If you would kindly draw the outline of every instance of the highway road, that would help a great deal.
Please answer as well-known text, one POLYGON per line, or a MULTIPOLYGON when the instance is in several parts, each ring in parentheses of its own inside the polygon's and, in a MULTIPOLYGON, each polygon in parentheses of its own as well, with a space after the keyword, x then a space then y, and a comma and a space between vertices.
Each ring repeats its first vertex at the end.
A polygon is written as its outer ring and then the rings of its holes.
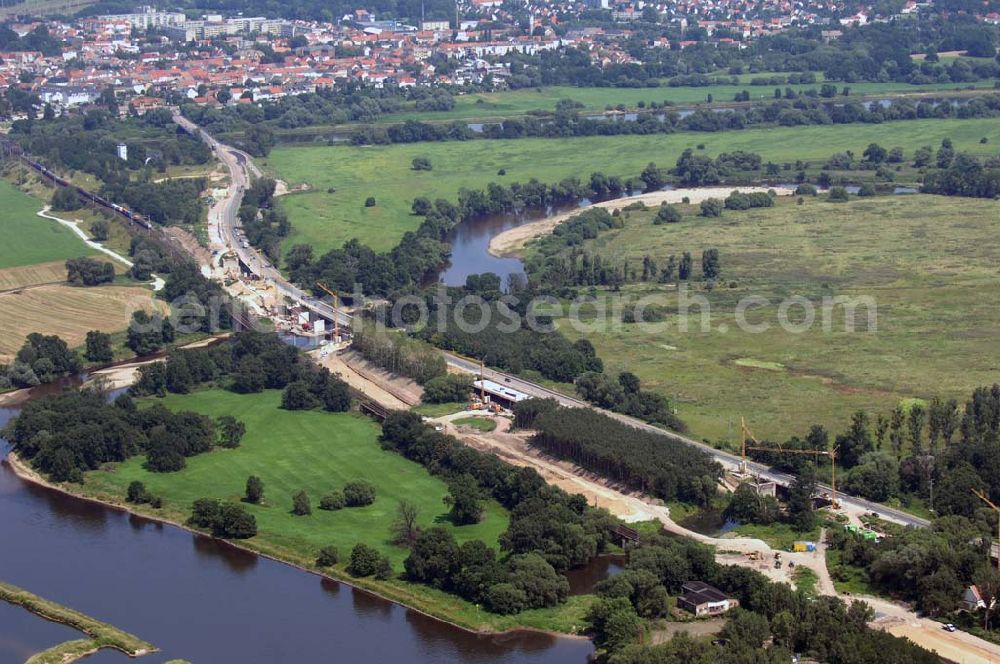
MULTIPOLYGON (((186 118, 176 113, 174 120, 188 132, 199 137, 209 146, 230 172, 230 184, 226 197, 215 204, 209 214, 210 237, 238 255, 241 262, 254 274, 273 283, 280 293, 298 302, 315 313, 330 321, 337 319, 340 325, 349 326, 351 322, 350 314, 335 308, 294 286, 253 247, 244 247, 236 231, 240 225, 237 213, 243 193, 253 177, 260 177, 260 172, 248 154, 219 142, 186 118)), ((655 433, 698 448, 709 454, 726 469, 735 470, 741 466, 740 455, 716 449, 702 442, 680 434, 667 431, 634 418, 597 408, 584 401, 512 375, 486 368, 483 373, 485 377, 536 397, 553 398, 566 407, 592 408, 635 428, 655 433)), ((927 520, 877 503, 838 493, 838 500, 842 507, 868 512, 877 512, 883 519, 907 526, 924 527, 930 525, 927 520)), ((747 462, 749 472, 787 487, 794 480, 793 476, 758 463, 747 462)), ((480 368, 478 361, 445 352, 446 362, 459 370, 479 374, 480 368)), ((830 486, 819 484, 819 492, 829 494, 832 490, 830 486)))

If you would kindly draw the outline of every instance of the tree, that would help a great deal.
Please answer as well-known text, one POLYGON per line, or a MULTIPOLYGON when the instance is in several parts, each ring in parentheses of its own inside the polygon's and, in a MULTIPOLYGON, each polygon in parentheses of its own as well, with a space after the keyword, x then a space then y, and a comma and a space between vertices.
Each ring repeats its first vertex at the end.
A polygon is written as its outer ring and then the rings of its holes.
POLYGON ((419 512, 415 504, 405 500, 401 500, 397 506, 397 516, 392 528, 394 534, 393 542, 398 545, 412 546, 420 534, 420 529, 417 522, 419 512))
POLYGON ((587 617, 593 632, 595 645, 610 652, 615 652, 636 640, 641 633, 642 623, 629 599, 622 597, 602 598, 593 604, 587 617))
POLYGON ((684 252, 678 267, 678 278, 683 281, 690 279, 692 268, 692 258, 690 252, 684 252))
POLYGON ((352 550, 347 570, 352 576, 359 577, 366 577, 374 574, 378 571, 381 560, 381 557, 378 551, 369 545, 362 543, 358 543, 352 550))
POLYGON ((884 148, 876 143, 872 143, 864 150, 863 155, 865 161, 875 164, 880 164, 888 158, 888 151, 884 148))
POLYGON ((449 481, 449 495, 444 498, 443 502, 450 507, 450 519, 457 525, 465 525, 478 523, 484 510, 482 503, 478 484, 471 475, 463 474, 449 481))
POLYGON ((52 196, 51 203, 52 209, 56 211, 74 211, 80 209, 83 204, 75 189, 71 187, 57 187, 52 196))
POLYGON ((766 616, 738 608, 728 616, 728 620, 721 633, 723 638, 754 650, 760 649, 771 636, 770 626, 766 616))
POLYGON ((319 567, 331 567, 335 565, 339 562, 339 550, 334 545, 321 548, 316 560, 316 565, 319 567))
POLYGON ((113 281, 115 276, 114 266, 110 263, 87 257, 68 259, 65 264, 67 271, 67 281, 72 284, 88 286, 93 286, 113 281))
POLYGON ((700 215, 704 217, 718 217, 722 216, 724 204, 720 199, 714 198, 708 198, 700 203, 700 215))
POLYGON ((414 581, 427 584, 439 588, 449 588, 453 578, 460 568, 459 548, 451 532, 441 527, 435 527, 420 533, 413 544, 410 554, 403 563, 408 578, 414 581))
POLYGON ((281 408, 288 410, 311 410, 319 406, 320 402, 312 392, 309 384, 304 380, 298 380, 288 384, 285 388, 282 394, 281 408))
POLYGON ((264 492, 264 483, 258 476, 252 475, 247 478, 245 493, 245 500, 249 503, 258 504, 262 501, 264 492))
POLYGON ((102 242, 107 241, 110 236, 110 225, 108 221, 104 219, 97 219, 91 223, 90 228, 91 235, 95 241, 102 242))
POLYGON ((664 174, 654 162, 650 162, 642 171, 640 178, 649 190, 654 190, 662 188, 667 183, 664 174))
POLYGON ((702 271, 705 278, 710 280, 718 277, 720 271, 718 250, 714 248, 703 250, 702 257, 702 271))
POLYGON ((245 539, 257 535, 257 527, 255 517, 240 505, 228 503, 222 506, 220 514, 220 521, 214 532, 217 536, 235 539, 245 539))
POLYGON ((874 450, 874 445, 869 431, 867 414, 863 411, 856 411, 852 416, 852 422, 850 428, 843 434, 837 437, 835 444, 838 448, 837 459, 844 467, 851 468, 857 465, 863 455, 874 450))
POLYGON ((360 480, 347 483, 343 490, 346 507, 358 507, 370 505, 375 502, 376 496, 376 489, 374 485, 366 481, 360 480))
POLYGON ((991 619, 1000 608, 1000 570, 994 568, 991 563, 977 569, 973 579, 984 604, 983 615, 984 629, 989 630, 991 619))
POLYGON ((527 608, 527 596, 522 590, 507 582, 503 582, 491 586, 486 594, 486 606, 492 612, 504 615, 516 614, 527 608))
POLYGON ((847 481, 847 489, 853 494, 878 502, 883 502, 899 493, 899 463, 894 457, 886 453, 875 451, 864 454, 860 459, 858 465, 851 469, 847 481))
POLYGON ((919 456, 923 454, 923 430, 925 422, 925 409, 920 403, 914 403, 910 408, 907 419, 908 432, 911 445, 911 452, 913 456, 919 456))
POLYGON ((303 490, 301 490, 293 496, 293 505, 291 513, 297 516, 311 515, 311 507, 307 493, 303 490))
POLYGON ((246 431, 246 427, 244 423, 229 415, 218 417, 216 427, 220 434, 218 444, 223 448, 233 449, 239 446, 246 431))
POLYGON ((733 493, 724 512, 725 518, 734 520, 740 523, 748 524, 752 523, 766 525, 776 522, 779 515, 778 503, 773 496, 764 495, 759 493, 754 486, 742 482, 733 493))
POLYGON ((569 587, 567 579, 556 571, 550 563, 537 553, 526 553, 512 556, 508 562, 509 576, 510 583, 524 592, 528 599, 528 606, 532 608, 538 608, 555 606, 564 601, 568 595, 569 587))
POLYGON ((150 497, 144 485, 141 481, 132 481, 129 485, 127 490, 126 499, 127 502, 137 504, 145 503, 149 502, 150 497))
POLYGON ((433 209, 431 201, 425 197, 418 197, 413 200, 411 207, 411 210, 414 215, 421 216, 427 216, 433 209))
POLYGON ((800 532, 809 532, 815 527, 816 519, 812 500, 817 484, 815 466, 810 462, 806 462, 800 469, 789 489, 787 505, 792 522, 793 527, 800 532))
POLYGON ((111 335, 96 330, 88 331, 86 336, 84 357, 90 362, 101 363, 111 362, 114 358, 111 343, 111 335))

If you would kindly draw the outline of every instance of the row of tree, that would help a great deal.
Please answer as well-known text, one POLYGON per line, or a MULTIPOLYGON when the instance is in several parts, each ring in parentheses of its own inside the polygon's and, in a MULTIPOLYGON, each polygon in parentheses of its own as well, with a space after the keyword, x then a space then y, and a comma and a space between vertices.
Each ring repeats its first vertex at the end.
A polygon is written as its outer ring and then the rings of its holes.
POLYGON ((705 505, 715 493, 717 480, 721 477, 721 468, 709 455, 671 437, 635 428, 594 410, 558 407, 551 403, 546 407, 532 399, 515 405, 518 426, 527 426, 535 431, 530 444, 558 458, 568 460, 611 480, 666 500, 678 500, 705 505), (531 409, 532 416, 527 416, 521 409, 531 409))

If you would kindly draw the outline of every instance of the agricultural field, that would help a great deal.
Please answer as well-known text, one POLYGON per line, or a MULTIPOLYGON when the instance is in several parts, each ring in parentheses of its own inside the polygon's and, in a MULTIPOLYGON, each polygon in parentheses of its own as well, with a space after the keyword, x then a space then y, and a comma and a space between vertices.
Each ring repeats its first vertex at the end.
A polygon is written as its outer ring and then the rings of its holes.
MULTIPOLYGON (((8 362, 23 344, 26 336, 34 332, 59 335, 70 347, 83 346, 87 331, 96 330, 111 332, 126 329, 133 312, 139 309, 150 311, 156 308, 165 309, 164 305, 154 299, 151 291, 145 288, 111 285, 95 287, 79 287, 62 284, 51 284, 0 293, 0 362, 8 362)), ((65 280, 65 268, 62 273, 65 280)))
MULTIPOLYGON (((559 329, 572 339, 585 336, 593 342, 608 371, 633 370, 647 387, 669 396, 694 436, 734 447, 740 436, 740 417, 745 417, 757 436, 780 440, 807 433, 811 424, 821 424, 837 434, 846 428, 853 410, 886 413, 895 406, 938 395, 963 401, 974 387, 995 383, 998 369, 996 333, 1000 314, 993 305, 1000 293, 996 264, 1000 243, 993 228, 1000 215, 1000 203, 984 200, 914 195, 857 199, 841 204, 810 197, 800 206, 790 197, 769 210, 726 211, 720 219, 701 218, 690 207, 681 223, 653 226, 653 211, 629 213, 625 226, 587 243, 590 250, 637 267, 648 254, 662 266, 668 255, 691 251, 695 266, 690 298, 707 298, 711 311, 709 329, 703 330, 698 305, 691 305, 688 331, 684 332, 670 314, 665 329, 643 331, 636 325, 617 324, 614 317, 603 331, 559 320, 559 329), (829 331, 822 329, 822 297, 872 298, 876 306, 876 329, 868 329, 867 308, 858 306, 856 332, 847 330, 844 307, 832 308, 829 331), (780 301, 798 295, 815 304, 816 323, 801 332, 783 331, 778 322, 780 301), (721 276, 711 292, 700 279, 700 251, 714 246, 720 252, 721 276), (759 333, 739 329, 734 313, 739 299, 759 295, 768 303, 750 308, 746 320, 770 325, 759 333)), ((671 285, 629 284, 624 296, 653 296, 672 314, 679 298, 671 285)), ((787 317, 794 323, 802 322, 803 308, 791 307, 787 317)))
POLYGON ((816 166, 835 152, 849 149, 860 155, 870 142, 903 147, 908 155, 922 145, 938 146, 943 138, 951 137, 957 150, 981 154, 995 152, 1000 139, 1000 124, 993 119, 949 120, 904 121, 877 125, 782 127, 715 133, 681 133, 669 135, 548 138, 407 144, 383 146, 278 146, 262 164, 290 185, 309 184, 309 191, 288 195, 282 199, 294 227, 284 248, 300 243, 312 244, 318 255, 354 237, 380 251, 393 247, 405 232, 415 229, 422 220, 409 212, 414 197, 456 199, 460 188, 482 188, 491 181, 512 182, 536 178, 547 183, 574 176, 585 180, 594 171, 634 178, 650 160, 664 167, 672 166, 683 149, 703 145, 707 155, 740 149, 755 152, 776 163, 811 159, 816 166), (412 158, 420 156, 430 158, 433 171, 412 171, 412 158), (376 198, 375 207, 363 206, 368 195, 376 198), (505 169, 506 176, 498 176, 499 169, 505 169))
POLYGON ((166 474, 150 473, 142 467, 145 458, 136 457, 118 466, 114 472, 97 471, 86 475, 86 491, 121 501, 131 480, 141 480, 152 494, 163 497, 162 516, 179 521, 187 520, 195 499, 206 497, 237 501, 243 496, 248 475, 257 475, 264 481, 264 505, 247 505, 257 519, 259 534, 251 542, 263 550, 310 562, 322 546, 337 546, 345 561, 355 543, 365 542, 388 554, 398 572, 408 551, 392 544, 392 528, 399 500, 408 500, 418 506, 421 527, 440 525, 451 529, 460 542, 478 538, 494 547, 509 522, 505 510, 493 501, 488 503, 484 519, 476 525, 454 527, 447 518, 448 507, 441 501, 449 492, 444 482, 430 475, 422 466, 378 446, 378 426, 360 415, 281 410, 279 390, 244 396, 217 389, 186 395, 173 395, 154 401, 173 409, 189 409, 212 416, 232 415, 246 424, 247 432, 239 449, 215 451, 188 459, 184 471, 166 474), (353 480, 367 480, 377 487, 377 500, 371 506, 330 511, 317 509, 321 497, 353 480), (311 516, 292 516, 292 496, 304 489, 313 503, 311 516))

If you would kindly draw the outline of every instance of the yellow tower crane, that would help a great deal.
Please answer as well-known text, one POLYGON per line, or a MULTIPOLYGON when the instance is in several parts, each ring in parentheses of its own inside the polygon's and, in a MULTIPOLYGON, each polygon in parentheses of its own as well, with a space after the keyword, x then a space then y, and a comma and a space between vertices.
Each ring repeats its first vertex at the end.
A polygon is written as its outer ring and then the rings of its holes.
POLYGON ((755 437, 743 418, 741 417, 742 438, 741 453, 741 465, 740 470, 743 475, 748 474, 747 451, 759 451, 777 453, 806 454, 813 455, 818 463, 818 456, 828 456, 831 460, 831 504, 834 509, 838 508, 836 481, 836 456, 839 448, 835 447, 831 450, 821 450, 797 448, 785 448, 779 445, 775 447, 763 446, 755 437), (748 438, 755 445, 747 445, 748 438))
MULTIPOLYGON (((971 492, 998 514, 997 532, 998 544, 998 565, 1000 565, 1000 508, 989 499, 983 491, 975 489, 971 492)), ((987 557, 988 561, 992 558, 992 542, 987 553, 987 557)))
POLYGON ((333 299, 333 309, 335 310, 334 321, 334 337, 336 343, 340 336, 339 325, 339 320, 337 314, 339 312, 337 308, 338 302, 338 297, 337 292, 329 288, 322 282, 317 282, 317 286, 322 290, 329 294, 333 299))

